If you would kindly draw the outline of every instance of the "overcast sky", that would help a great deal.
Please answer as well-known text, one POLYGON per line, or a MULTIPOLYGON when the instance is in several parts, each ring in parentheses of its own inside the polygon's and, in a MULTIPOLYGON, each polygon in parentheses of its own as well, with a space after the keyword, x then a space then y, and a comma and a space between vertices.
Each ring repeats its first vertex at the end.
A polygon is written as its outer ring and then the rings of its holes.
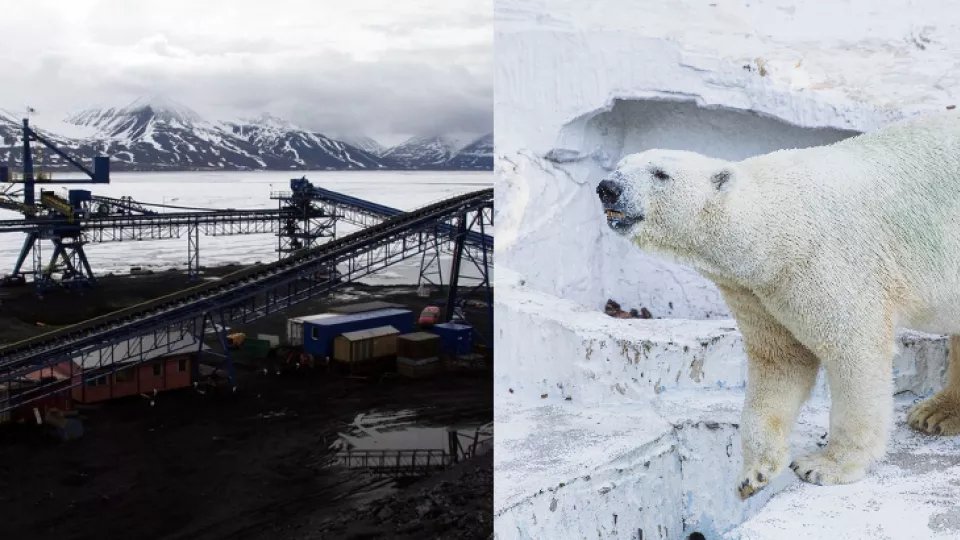
POLYGON ((484 133, 492 131, 493 0, 36 0, 28 1, 0 0, 0 74, 0 108, 21 112, 29 104, 41 114, 61 114, 93 106, 119 106, 143 95, 160 95, 179 102, 212 119, 269 112, 305 127, 332 134, 367 134, 389 144, 406 135, 444 134, 453 132, 484 133))

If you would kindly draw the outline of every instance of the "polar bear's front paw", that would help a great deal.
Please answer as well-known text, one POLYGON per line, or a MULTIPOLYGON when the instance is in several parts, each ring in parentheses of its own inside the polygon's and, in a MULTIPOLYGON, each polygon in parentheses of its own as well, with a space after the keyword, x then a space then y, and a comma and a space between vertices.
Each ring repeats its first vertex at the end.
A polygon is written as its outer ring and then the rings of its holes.
POLYGON ((742 501, 751 497, 760 491, 771 481, 773 476, 777 473, 771 466, 767 466, 765 461, 750 467, 745 467, 741 475, 737 485, 737 490, 742 501))
POLYGON ((796 458, 790 466, 800 479, 820 486, 854 483, 866 476, 867 462, 853 459, 841 461, 822 452, 814 452, 796 458))
POLYGON ((940 392, 913 407, 908 414, 908 422, 910 426, 919 431, 933 435, 952 436, 960 434, 960 401, 951 394, 940 392))

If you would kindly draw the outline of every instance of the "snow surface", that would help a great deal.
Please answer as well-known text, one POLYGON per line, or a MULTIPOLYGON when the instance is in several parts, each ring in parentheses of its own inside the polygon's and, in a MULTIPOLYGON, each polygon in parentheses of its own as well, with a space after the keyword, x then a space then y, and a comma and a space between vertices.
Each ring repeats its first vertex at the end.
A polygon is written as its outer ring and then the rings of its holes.
MULTIPOLYGON (((958 460, 946 457, 957 443, 916 437, 902 423, 906 403, 900 400, 891 458, 865 482, 844 489, 799 485, 790 470, 745 504, 732 490, 741 462, 738 426, 746 367, 741 338, 715 287, 692 271, 641 253, 608 230, 594 191, 597 181, 626 154, 652 148, 683 149, 734 160, 775 150, 831 143, 906 116, 958 104, 960 21, 953 3, 935 0, 920 7, 907 0, 799 3, 777 0, 738 2, 597 0, 504 0, 497 3, 495 83, 498 361, 496 367, 497 439, 495 493, 496 530, 498 538, 684 538, 693 532, 730 538, 958 538, 960 515, 944 504, 957 496, 957 483, 947 480, 958 460), (659 320, 614 320, 599 312, 609 297, 629 308, 647 307, 659 320), (922 452, 935 453, 943 468, 924 470, 922 452), (539 464, 547 462, 556 473, 546 478, 539 464)), ((947 355, 943 337, 901 331, 894 383, 903 396, 926 394, 941 385, 947 355)), ((826 431, 828 394, 822 380, 793 437, 794 450, 815 445, 826 431)))
MULTIPOLYGON (((801 527, 805 518, 768 512, 764 505, 790 486, 804 492, 803 499, 815 500, 821 492, 817 486, 802 486, 789 469, 758 495, 744 504, 733 489, 742 463, 738 428, 746 380, 743 340, 733 320, 621 320, 521 285, 525 279, 498 266, 496 309, 498 360, 495 367, 496 428, 494 509, 497 538, 638 538, 637 530, 645 531, 643 538, 678 539, 697 531, 712 539, 728 532, 731 539, 742 531, 757 535, 743 538, 780 538, 769 531, 801 527)), ((898 333, 899 352, 894 360, 898 423, 888 462, 876 469, 888 493, 912 489, 894 484, 894 478, 908 479, 915 471, 906 465, 927 461, 923 454, 946 455, 957 442, 919 437, 904 426, 905 411, 915 396, 927 394, 942 384, 947 358, 946 340, 942 337, 906 331, 898 333)), ((814 448, 828 430, 829 393, 822 375, 790 441, 795 454, 814 448)), ((846 492, 843 507, 865 512, 872 508, 876 484, 866 483, 862 489, 846 492)), ((912 491, 916 514, 935 515, 943 493, 912 491)), ((807 519, 819 506, 812 503, 807 519)), ((949 492, 960 494, 959 483, 949 492)), ((826 533, 820 538, 843 538, 826 533)))
MULTIPOLYGON (((289 178, 304 175, 316 185, 396 208, 411 210, 442 199, 489 187, 493 179, 489 172, 381 172, 297 171, 295 175, 283 172, 112 173, 112 184, 85 186, 71 185, 73 189, 90 189, 94 194, 112 197, 129 196, 138 201, 179 206, 209 208, 277 208, 277 202, 269 198, 271 192, 289 191, 289 178)), ((184 238, 170 240, 89 244, 84 248, 96 274, 126 273, 134 266, 157 271, 173 268, 186 268, 188 241, 184 238)), ((203 266, 237 263, 270 262, 277 259, 277 237, 273 234, 200 237, 200 261, 203 266)), ((416 284, 419 273, 420 258, 411 258, 361 281, 365 283, 392 285, 416 284)), ((3 273, 10 273, 25 236, 12 233, 0 236, 0 259, 4 263, 3 273)), ((357 228, 346 223, 339 223, 337 235, 349 234, 357 228)), ((0 219, 15 219, 21 216, 11 211, 0 209, 0 219)), ((449 273, 449 257, 441 257, 444 275, 449 273)), ((44 186, 64 194, 67 186, 44 186)), ((50 243, 43 243, 44 253, 53 253, 50 243)), ((472 265, 463 265, 464 272, 471 276, 472 265)))

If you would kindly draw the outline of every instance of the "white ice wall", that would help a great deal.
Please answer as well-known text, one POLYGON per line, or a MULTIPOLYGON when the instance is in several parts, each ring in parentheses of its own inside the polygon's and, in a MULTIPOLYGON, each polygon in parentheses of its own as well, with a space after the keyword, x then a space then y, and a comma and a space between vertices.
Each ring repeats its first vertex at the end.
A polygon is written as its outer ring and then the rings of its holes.
POLYGON ((641 303, 659 317, 714 318, 728 315, 715 289, 691 271, 641 255, 606 230, 593 190, 597 179, 624 154, 656 146, 689 149, 735 160, 779 148, 829 143, 855 132, 872 130, 902 116, 952 105, 960 80, 960 15, 948 0, 936 0, 916 7, 909 0, 890 0, 881 4, 860 0, 841 3, 768 1, 730 2, 583 0, 502 0, 497 3, 495 110, 496 118, 498 263, 523 272, 531 287, 597 308, 610 296, 631 307, 641 303))

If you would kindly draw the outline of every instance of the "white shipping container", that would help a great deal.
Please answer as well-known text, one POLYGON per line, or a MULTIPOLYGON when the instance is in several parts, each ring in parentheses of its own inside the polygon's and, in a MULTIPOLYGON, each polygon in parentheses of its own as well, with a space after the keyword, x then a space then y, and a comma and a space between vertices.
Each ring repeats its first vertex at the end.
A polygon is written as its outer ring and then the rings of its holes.
POLYGON ((303 346, 303 322, 339 316, 339 314, 333 313, 320 314, 297 317, 288 319, 286 341, 289 346, 303 346))
POLYGON ((269 342, 271 348, 277 347, 280 342, 280 337, 276 335, 268 334, 257 334, 257 339, 269 342))

